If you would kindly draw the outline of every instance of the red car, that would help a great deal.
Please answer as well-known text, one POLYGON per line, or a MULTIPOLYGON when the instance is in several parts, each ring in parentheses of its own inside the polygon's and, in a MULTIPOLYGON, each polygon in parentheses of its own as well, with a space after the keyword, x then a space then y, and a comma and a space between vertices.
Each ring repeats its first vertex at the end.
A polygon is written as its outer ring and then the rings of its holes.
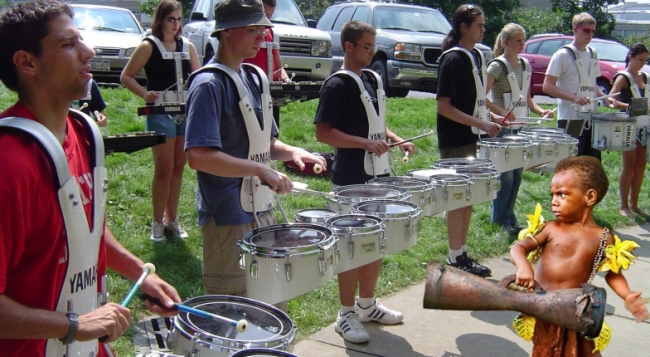
MULTIPOLYGON (((523 52, 520 56, 529 60, 532 69, 531 90, 531 95, 546 95, 542 89, 545 74, 550 61, 551 57, 561 46, 569 44, 573 41, 573 36, 562 35, 558 34, 533 35, 526 43, 523 52)), ((611 87, 611 82, 612 78, 617 72, 625 69, 625 60, 629 49, 624 45, 614 41, 593 38, 589 46, 596 50, 599 59, 601 75, 597 80, 597 84, 604 93, 608 93, 611 87)), ((646 65, 643 71, 650 74, 650 66, 646 65)))

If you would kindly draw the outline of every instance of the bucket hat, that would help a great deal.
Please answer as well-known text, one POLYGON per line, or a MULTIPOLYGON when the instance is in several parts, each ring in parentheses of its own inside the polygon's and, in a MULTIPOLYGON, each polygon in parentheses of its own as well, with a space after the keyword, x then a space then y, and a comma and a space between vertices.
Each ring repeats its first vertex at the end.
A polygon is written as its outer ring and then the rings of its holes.
POLYGON ((261 0, 222 0, 217 3, 214 8, 215 20, 215 28, 211 35, 213 38, 219 32, 224 30, 249 26, 261 26, 272 27, 273 25, 270 20, 266 17, 261 0))

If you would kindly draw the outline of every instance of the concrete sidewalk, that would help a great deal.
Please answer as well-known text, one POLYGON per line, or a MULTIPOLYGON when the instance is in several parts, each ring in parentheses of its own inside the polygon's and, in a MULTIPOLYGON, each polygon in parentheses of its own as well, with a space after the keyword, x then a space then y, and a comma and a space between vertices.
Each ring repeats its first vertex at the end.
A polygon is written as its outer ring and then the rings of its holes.
MULTIPOLYGON (((341 356, 364 357, 412 357, 428 356, 445 357, 516 357, 531 356, 532 344, 518 337, 510 325, 517 312, 485 311, 458 311, 426 310, 421 307, 424 293, 424 281, 382 300, 383 305, 402 312, 405 317, 403 324, 392 326, 385 326, 374 323, 364 324, 371 338, 369 343, 360 345, 347 342, 329 326, 297 344, 293 353, 303 357, 337 357, 341 356)), ((624 307, 623 300, 612 292, 601 275, 594 280, 594 285, 606 288, 608 296, 606 320, 613 330, 613 336, 610 344, 602 355, 607 356, 650 357, 650 322, 636 323, 632 316, 624 307)), ((635 263, 625 274, 633 291, 644 291, 643 298, 650 295, 650 224, 622 229, 616 232, 622 240, 632 239, 642 246, 634 251, 638 258, 635 263)), ((485 262, 493 271, 493 280, 497 281, 504 277, 515 273, 514 266, 502 256, 485 262)))

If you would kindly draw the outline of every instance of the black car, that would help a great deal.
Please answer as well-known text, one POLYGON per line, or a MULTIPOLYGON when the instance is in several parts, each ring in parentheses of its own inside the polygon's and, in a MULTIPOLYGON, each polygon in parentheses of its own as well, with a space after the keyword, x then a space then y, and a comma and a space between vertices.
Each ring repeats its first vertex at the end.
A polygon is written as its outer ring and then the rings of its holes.
MULTIPOLYGON (((376 45, 378 50, 371 63, 371 69, 381 74, 387 95, 393 97, 404 97, 411 90, 435 93, 437 89, 438 67, 437 61, 441 54, 441 45, 451 26, 447 20, 439 11, 426 7, 400 3, 368 2, 347 1, 334 4, 327 8, 317 24, 318 29, 328 32, 332 39, 332 51, 334 62, 333 71, 339 70, 343 61, 343 49, 340 40, 340 32, 343 25, 350 20, 359 20, 370 24, 377 30, 376 45)), ((493 58, 491 49, 479 43, 476 47, 484 53, 487 61, 493 58)))

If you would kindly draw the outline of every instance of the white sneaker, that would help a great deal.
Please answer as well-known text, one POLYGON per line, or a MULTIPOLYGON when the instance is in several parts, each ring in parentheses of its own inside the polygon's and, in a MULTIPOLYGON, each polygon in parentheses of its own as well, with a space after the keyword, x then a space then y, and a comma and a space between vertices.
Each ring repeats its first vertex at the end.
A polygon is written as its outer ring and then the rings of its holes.
POLYGON ((364 308, 359 305, 358 302, 355 305, 355 309, 360 318, 359 320, 362 322, 378 322, 383 324, 392 325, 400 323, 403 319, 403 313, 389 309, 381 304, 375 298, 375 303, 367 308, 364 308))
POLYGON ((165 240, 164 231, 165 225, 162 223, 158 223, 154 221, 151 226, 151 230, 150 239, 154 244, 164 244, 165 240))
POLYGON ((353 343, 365 343, 369 341, 369 336, 365 329, 359 320, 359 314, 351 311, 348 312, 343 315, 339 312, 338 317, 335 326, 335 331, 340 334, 346 340, 353 343))
POLYGON ((187 239, 188 235, 179 224, 177 218, 175 218, 174 221, 166 223, 165 228, 170 231, 171 234, 175 237, 181 239, 187 239))

